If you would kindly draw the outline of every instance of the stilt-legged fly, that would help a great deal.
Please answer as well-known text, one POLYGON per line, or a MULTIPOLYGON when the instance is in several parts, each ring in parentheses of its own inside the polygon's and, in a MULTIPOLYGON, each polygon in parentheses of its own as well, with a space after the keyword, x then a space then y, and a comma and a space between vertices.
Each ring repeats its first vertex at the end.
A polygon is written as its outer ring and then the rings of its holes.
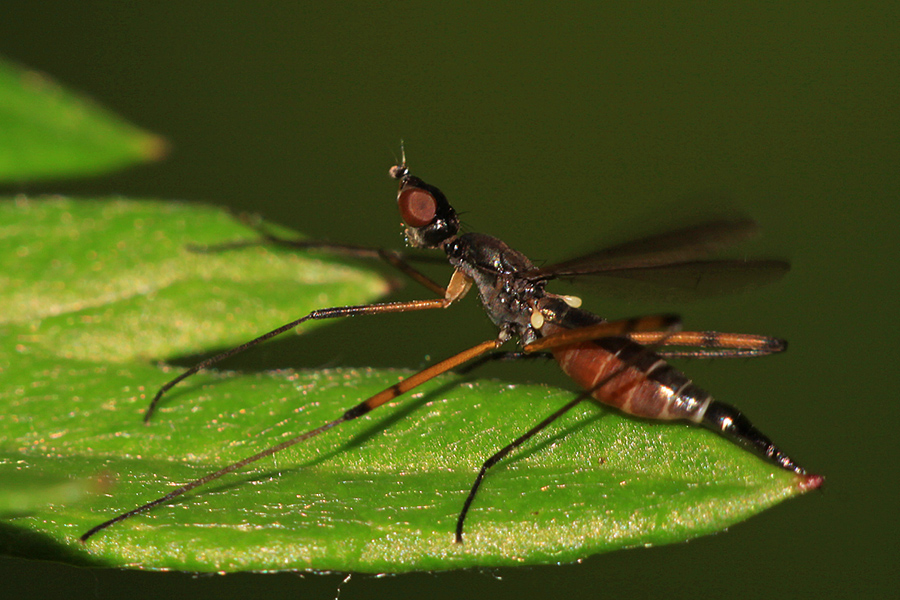
POLYGON ((787 265, 779 261, 706 260, 713 251, 748 236, 755 226, 748 220, 717 221, 648 238, 547 267, 537 268, 527 257, 494 237, 477 233, 461 233, 458 215, 439 189, 410 174, 404 160, 389 172, 399 182, 398 205, 409 247, 442 250, 454 271, 445 289, 411 266, 403 253, 357 246, 286 240, 264 233, 264 241, 304 248, 323 249, 380 259, 414 279, 438 296, 431 299, 320 309, 202 362, 162 386, 144 413, 149 421, 164 394, 183 379, 308 321, 367 314, 390 313, 446 308, 461 299, 474 287, 488 316, 498 328, 498 334, 466 350, 430 366, 350 408, 335 419, 182 486, 157 499, 95 526, 80 537, 82 542, 111 525, 148 510, 250 464, 358 418, 439 375, 476 359, 484 360, 510 340, 518 340, 520 349, 502 356, 515 358, 547 352, 585 390, 484 462, 458 515, 455 538, 462 543, 465 518, 489 469, 516 448, 583 401, 592 398, 632 415, 653 419, 688 421, 709 428, 788 471, 804 476, 805 470, 754 426, 739 410, 716 400, 665 361, 671 357, 754 357, 780 352, 787 346, 783 340, 759 335, 677 331, 679 320, 670 314, 610 322, 581 308, 577 297, 554 294, 544 289, 550 280, 608 273, 642 277, 661 272, 714 279, 717 273, 747 272, 750 279, 771 279, 787 271, 787 265))

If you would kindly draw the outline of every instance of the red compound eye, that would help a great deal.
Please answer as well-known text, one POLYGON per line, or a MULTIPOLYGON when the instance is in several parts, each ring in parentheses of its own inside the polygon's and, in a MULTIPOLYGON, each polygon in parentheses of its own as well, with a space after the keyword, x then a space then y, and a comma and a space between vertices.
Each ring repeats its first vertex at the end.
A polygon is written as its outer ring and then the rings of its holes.
POLYGON ((412 227, 422 227, 432 222, 436 215, 437 203, 434 197, 428 192, 419 188, 409 188, 399 193, 398 200, 398 205, 401 217, 406 224, 412 227))

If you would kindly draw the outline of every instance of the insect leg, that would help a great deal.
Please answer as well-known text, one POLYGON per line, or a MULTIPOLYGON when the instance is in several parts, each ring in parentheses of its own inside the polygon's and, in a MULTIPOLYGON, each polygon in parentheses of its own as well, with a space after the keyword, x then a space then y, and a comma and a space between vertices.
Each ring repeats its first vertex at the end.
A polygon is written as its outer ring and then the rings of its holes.
POLYGON ((528 353, 562 347, 606 337, 619 336, 630 336, 635 332, 650 331, 657 335, 661 340, 674 333, 659 330, 674 329, 680 325, 680 318, 674 315, 656 315, 636 318, 611 321, 607 321, 574 329, 566 329, 539 339, 523 347, 524 352, 528 353))
MULTIPOLYGON (((461 373, 467 373, 488 362, 540 358, 552 358, 552 354, 538 350, 550 349, 575 343, 594 340, 604 337, 623 335, 632 336, 634 332, 677 327, 680 323, 679 317, 672 315, 658 315, 604 322, 547 336, 525 346, 522 352, 498 352, 487 355, 463 368, 461 373)), ((667 340, 673 333, 652 331, 646 334, 652 338, 645 344, 659 344, 660 340, 667 340)))
POLYGON ((631 364, 623 364, 623 366, 609 374, 600 381, 590 390, 583 392, 554 412, 531 429, 497 452, 484 462, 466 498, 462 509, 458 517, 456 531, 456 543, 462 543, 463 528, 465 519, 488 470, 514 450, 586 399, 590 398, 592 393, 626 370, 631 364))
POLYGON ((672 333, 650 332, 636 332, 627 334, 635 342, 645 345, 682 346, 690 346, 694 349, 676 350, 657 350, 658 355, 668 358, 744 358, 764 356, 785 351, 788 343, 782 339, 762 335, 727 333, 707 331, 705 332, 682 332, 672 333))
POLYGON ((439 299, 337 307, 316 310, 301 318, 283 325, 245 343, 221 353, 197 364, 165 384, 159 389, 146 410, 143 419, 145 423, 149 421, 163 395, 170 389, 183 380, 227 358, 244 351, 310 320, 318 320, 359 315, 404 312, 448 307, 451 301, 443 298, 439 299))
POLYGON ((351 408, 338 418, 224 467, 179 487, 163 496, 93 527, 79 538, 82 543, 100 531, 129 518, 147 511, 157 506, 168 502, 192 490, 240 469, 250 464, 319 435, 345 422, 353 420, 361 416, 465 362, 497 348, 504 341, 498 338, 484 342, 428 367, 417 373, 383 390, 351 408))
POLYGON ((410 259, 422 262, 431 262, 446 265, 446 259, 442 257, 420 256, 408 256, 398 251, 359 245, 310 240, 284 238, 272 232, 262 224, 242 219, 261 236, 257 240, 240 240, 205 246, 195 245, 188 246, 191 251, 201 253, 214 253, 268 244, 302 250, 319 251, 356 258, 380 260, 395 268, 441 297, 445 294, 444 288, 410 265, 410 259))
MULTIPOLYGON (((543 420, 527 432, 493 455, 483 464, 468 495, 458 518, 456 532, 456 542, 461 543, 465 518, 488 470, 511 452, 583 401, 591 397, 593 393, 627 370, 639 359, 639 355, 635 355, 629 361, 625 361, 617 368, 595 383, 592 388, 582 393, 543 420)), ((631 331, 639 331, 643 329, 657 329, 668 326, 676 326, 681 321, 671 314, 618 321, 605 322, 548 336, 525 346, 525 352, 531 352, 541 349, 563 346, 608 336, 621 335, 631 331)), ((657 343, 665 343, 667 337, 676 333, 661 333, 657 343)), ((656 348, 648 347, 643 350, 651 353, 656 348)))
POLYGON ((658 355, 668 358, 694 357, 699 358, 731 358, 764 356, 785 351, 788 343, 781 339, 763 335, 726 333, 712 331, 700 332, 673 332, 680 322, 675 315, 655 316, 604 322, 575 329, 570 329, 544 337, 524 347, 526 353, 555 348, 611 336, 625 336, 642 345, 665 346, 690 346, 694 348, 681 350, 657 350, 658 355), (670 329, 667 331, 653 331, 656 329, 670 329))

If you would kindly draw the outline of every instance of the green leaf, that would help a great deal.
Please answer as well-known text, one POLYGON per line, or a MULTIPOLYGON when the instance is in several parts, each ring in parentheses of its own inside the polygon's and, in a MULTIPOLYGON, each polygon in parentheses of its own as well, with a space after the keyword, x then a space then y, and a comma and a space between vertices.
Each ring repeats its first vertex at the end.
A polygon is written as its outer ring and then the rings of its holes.
POLYGON ((165 153, 166 145, 163 139, 143 131, 87 100, 63 89, 43 73, 20 68, 0 59, 0 182, 92 175, 118 169, 140 162, 160 159, 165 153))
POLYGON ((165 327, 173 318, 199 327, 204 348, 230 345, 303 313, 296 298, 308 292, 317 305, 346 303, 346 296, 320 297, 319 281, 344 275, 364 297, 381 290, 379 280, 336 265, 313 268, 319 262, 257 247, 223 254, 191 254, 182 248, 186 242, 210 243, 252 237, 253 233, 214 210, 171 204, 119 202, 83 203, 61 201, 4 204, 0 232, 0 272, 16 274, 3 284, 6 321, 0 352, 0 479, 34 490, 28 500, 6 500, 0 544, 7 554, 63 560, 77 564, 196 571, 280 570, 287 569, 390 572, 565 562, 619 548, 670 543, 721 530, 821 482, 776 468, 713 434, 687 425, 654 423, 628 418, 592 403, 584 403, 491 470, 467 520, 465 544, 454 544, 455 521, 480 465, 489 456, 571 398, 573 392, 540 385, 514 385, 444 376, 373 412, 160 507, 102 531, 82 546, 77 540, 90 527, 162 495, 176 486, 342 415, 345 410, 404 376, 402 372, 342 369, 306 372, 200 373, 171 391, 151 425, 141 425, 141 413, 155 390, 177 372, 151 365, 148 360, 197 350, 196 342, 165 327), (220 294, 236 300, 254 294, 235 319, 231 307, 217 305, 220 294), (72 477, 79 492, 68 496, 47 491, 72 477), (90 493, 97 480, 113 482, 111 491, 90 493), (253 331, 232 332, 246 320, 253 331))
POLYGON ((374 274, 281 250, 259 247, 238 251, 203 254, 189 251, 188 246, 257 238, 257 234, 223 211, 196 205, 157 202, 19 199, 0 203, 0 322, 18 326, 20 351, 41 349, 66 358, 122 363, 139 359, 158 360, 237 344, 324 305, 354 304, 387 293, 387 284, 374 274))

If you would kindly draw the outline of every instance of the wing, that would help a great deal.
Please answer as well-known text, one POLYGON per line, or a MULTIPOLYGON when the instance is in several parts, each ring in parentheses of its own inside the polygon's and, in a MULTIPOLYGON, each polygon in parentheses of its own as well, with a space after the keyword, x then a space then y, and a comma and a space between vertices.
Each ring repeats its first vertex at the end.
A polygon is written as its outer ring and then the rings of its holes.
POLYGON ((779 279, 790 270, 790 264, 781 260, 743 260, 737 259, 705 260, 711 255, 752 237, 758 233, 758 226, 750 219, 714 221, 679 229, 602 249, 583 256, 523 273, 523 277, 533 280, 588 278, 598 280, 602 277, 608 281, 599 285, 609 289, 611 280, 627 279, 640 284, 649 283, 668 290, 676 295, 705 296, 744 290, 766 284, 779 279))

